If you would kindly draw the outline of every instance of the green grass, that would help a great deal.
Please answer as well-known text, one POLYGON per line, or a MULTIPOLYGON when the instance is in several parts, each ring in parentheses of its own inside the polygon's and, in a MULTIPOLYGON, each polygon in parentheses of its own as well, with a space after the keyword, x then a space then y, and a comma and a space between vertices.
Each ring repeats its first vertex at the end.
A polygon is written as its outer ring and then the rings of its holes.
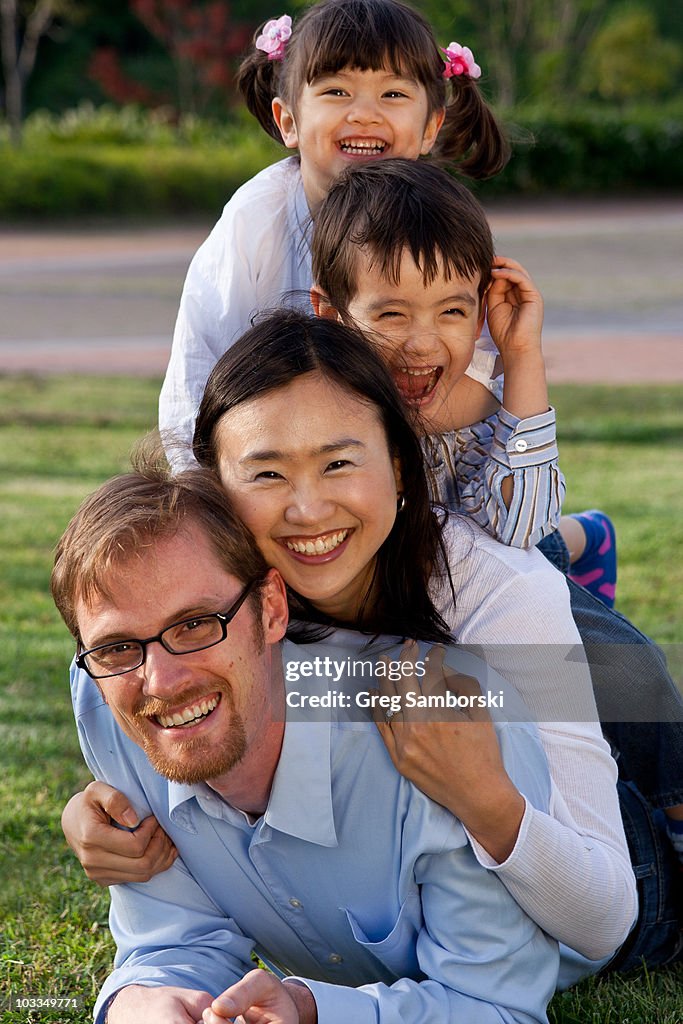
MULTIPOLYGON (((103 479, 126 468, 130 447, 155 423, 158 380, 0 377, 0 795, 0 862, 3 868, 0 895, 0 992, 85 996, 90 1006, 114 954, 107 930, 107 895, 88 882, 66 847, 59 826, 60 811, 70 794, 88 779, 80 757, 68 698, 67 669, 73 646, 54 610, 47 590, 53 547, 79 501, 103 479)), ((683 624, 676 617, 675 602, 682 589, 683 524, 680 513, 680 447, 683 440, 683 386, 654 388, 555 388, 552 399, 560 414, 562 465, 570 483, 567 510, 603 505, 615 518, 620 546, 619 606, 659 641, 682 642, 683 624)), ((681 1024, 682 968, 596 984, 592 981, 554 1000, 551 1011, 552 1024, 681 1024)), ((83 1024, 91 1018, 86 1010, 73 1013, 0 1013, 0 1024, 46 1021, 83 1024)))

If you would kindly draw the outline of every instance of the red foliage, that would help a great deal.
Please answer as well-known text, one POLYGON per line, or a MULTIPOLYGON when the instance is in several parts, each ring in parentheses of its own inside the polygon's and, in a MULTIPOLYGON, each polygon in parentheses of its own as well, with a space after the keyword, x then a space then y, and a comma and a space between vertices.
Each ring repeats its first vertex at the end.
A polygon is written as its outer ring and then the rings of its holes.
MULTIPOLYGON (((168 51, 177 69, 182 65, 186 74, 190 73, 193 81, 192 94, 200 107, 216 91, 228 98, 232 82, 232 63, 234 58, 246 50, 251 39, 251 28, 232 22, 230 4, 220 0, 130 0, 132 10, 149 31, 168 51)), ((114 48, 104 47, 95 52, 89 66, 89 74, 113 100, 120 103, 137 102, 149 106, 168 102, 168 97, 156 96, 145 86, 127 77, 114 48)))
POLYGON ((162 102, 162 98, 156 95, 146 87, 128 77, 122 69, 118 52, 112 47, 99 47, 92 55, 87 70, 88 76, 98 84, 109 98, 120 104, 137 103, 147 106, 154 106, 162 102))

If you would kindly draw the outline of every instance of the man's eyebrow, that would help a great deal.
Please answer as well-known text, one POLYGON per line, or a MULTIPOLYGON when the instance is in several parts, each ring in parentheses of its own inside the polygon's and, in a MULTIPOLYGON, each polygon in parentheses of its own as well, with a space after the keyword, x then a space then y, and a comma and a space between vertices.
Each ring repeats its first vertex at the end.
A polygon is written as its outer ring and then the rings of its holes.
MULTIPOLYGON (((224 610, 224 606, 229 605, 230 602, 215 596, 200 599, 191 605, 174 613, 167 623, 157 632, 162 632, 170 626, 196 616, 211 614, 224 610)), ((143 639, 138 633, 127 632, 120 630, 114 630, 99 637, 87 645, 82 644, 85 650, 105 645, 125 641, 133 641, 143 639)))
MULTIPOLYGON (((293 453, 285 450, 267 449, 256 449, 248 452, 237 461, 241 465, 254 462, 259 463, 271 461, 284 461, 298 457, 293 453)), ((354 438, 340 438, 321 446, 309 449, 305 454, 312 456, 327 454, 350 448, 366 448, 364 442, 354 438)))

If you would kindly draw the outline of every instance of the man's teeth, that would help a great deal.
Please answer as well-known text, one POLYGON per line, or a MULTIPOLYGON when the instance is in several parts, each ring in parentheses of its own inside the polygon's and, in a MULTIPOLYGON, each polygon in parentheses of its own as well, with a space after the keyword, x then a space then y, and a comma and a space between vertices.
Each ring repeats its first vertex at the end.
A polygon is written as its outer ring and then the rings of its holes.
POLYGON ((386 143, 377 139, 349 139, 347 140, 342 140, 339 145, 343 152, 353 155, 357 155, 378 154, 383 153, 386 148, 386 143))
POLYGON ((348 537, 349 530, 347 529, 323 538, 318 537, 313 541, 286 541, 286 545, 289 549, 298 553, 313 555, 329 553, 341 544, 348 537))
POLYGON ((218 698, 212 698, 209 700, 203 700, 193 706, 186 708, 181 712, 177 712, 170 716, 156 716, 157 720, 162 727, 167 728, 178 726, 182 726, 200 719, 207 716, 210 712, 214 710, 218 703, 218 698))

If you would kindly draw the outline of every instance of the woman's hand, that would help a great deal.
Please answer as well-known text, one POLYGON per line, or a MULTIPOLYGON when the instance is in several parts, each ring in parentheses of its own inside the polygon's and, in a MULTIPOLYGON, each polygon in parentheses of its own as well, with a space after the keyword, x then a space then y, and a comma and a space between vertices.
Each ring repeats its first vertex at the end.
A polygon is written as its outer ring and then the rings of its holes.
POLYGON ((103 886, 129 882, 145 882, 155 875, 170 868, 177 856, 177 850, 154 817, 148 817, 138 824, 138 817, 123 794, 103 782, 92 782, 81 792, 74 795, 67 804, 62 815, 62 827, 68 843, 75 853, 89 878, 103 886), (123 829, 116 828, 111 821, 122 825, 123 829))
MULTIPOLYGON (((428 796, 452 812, 494 860, 500 863, 508 857, 514 848, 525 807, 524 799, 507 775, 493 725, 486 709, 476 706, 476 697, 482 695, 477 679, 456 672, 444 665, 444 648, 432 647, 426 659, 427 673, 419 679, 414 670, 401 674, 400 681, 392 682, 386 675, 380 679, 380 693, 398 699, 403 710, 387 719, 385 709, 378 709, 375 720, 395 767, 428 796), (475 699, 472 707, 465 710, 443 708, 412 708, 406 705, 406 693, 415 691, 418 678, 420 692, 426 696, 445 696, 448 692, 475 699)), ((402 649, 401 660, 415 665, 418 645, 411 641, 402 649)))

